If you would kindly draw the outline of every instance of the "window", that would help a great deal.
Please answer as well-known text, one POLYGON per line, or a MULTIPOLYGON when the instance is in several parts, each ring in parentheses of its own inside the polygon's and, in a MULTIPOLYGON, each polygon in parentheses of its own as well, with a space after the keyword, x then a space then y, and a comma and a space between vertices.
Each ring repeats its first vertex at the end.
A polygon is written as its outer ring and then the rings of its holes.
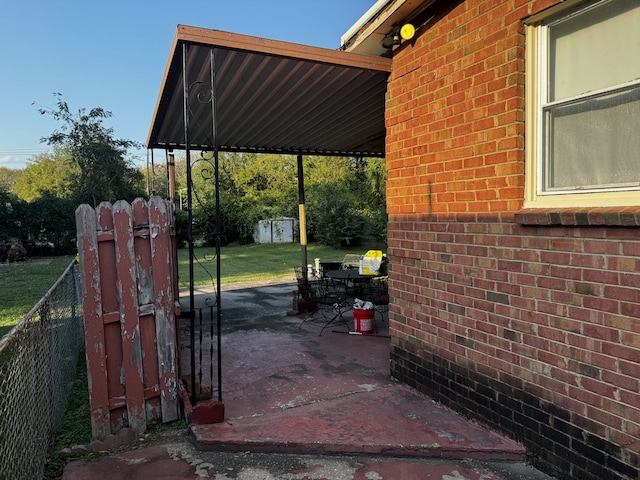
POLYGON ((640 2, 636 0, 609 0, 589 3, 581 8, 564 9, 527 26, 527 195, 525 206, 595 206, 640 205, 640 2))

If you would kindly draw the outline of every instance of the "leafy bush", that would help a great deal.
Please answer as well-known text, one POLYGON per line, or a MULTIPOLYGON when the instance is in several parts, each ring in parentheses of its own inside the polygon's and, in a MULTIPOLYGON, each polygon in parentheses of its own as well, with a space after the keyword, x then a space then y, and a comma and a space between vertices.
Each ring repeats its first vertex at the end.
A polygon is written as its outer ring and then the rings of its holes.
POLYGON ((376 240, 386 244, 388 216, 386 212, 386 208, 383 206, 376 208, 367 208, 361 213, 365 219, 366 226, 366 230, 367 234, 376 240))
MULTIPOLYGON (((254 206, 241 197, 223 193, 220 202, 220 240, 222 245, 251 243, 253 239, 253 229, 257 219, 254 206)), ((195 207, 193 212, 194 222, 194 236, 203 240, 206 245, 216 245, 216 223, 215 198, 211 198, 195 207)))
POLYGON ((362 214, 354 205, 353 196, 347 187, 343 184, 335 184, 319 184, 311 188, 307 196, 308 214, 307 221, 316 241, 328 246, 335 248, 352 245, 359 245, 365 232, 365 219, 362 214))

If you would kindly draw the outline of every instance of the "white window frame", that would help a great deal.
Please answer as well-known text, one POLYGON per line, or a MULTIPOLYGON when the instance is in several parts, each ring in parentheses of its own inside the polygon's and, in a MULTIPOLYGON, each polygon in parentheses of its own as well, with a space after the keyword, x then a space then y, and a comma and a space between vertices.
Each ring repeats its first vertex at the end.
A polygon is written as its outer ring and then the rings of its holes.
MULTIPOLYGON (((565 190, 543 191, 543 172, 545 159, 546 139, 544 121, 545 108, 554 103, 545 103, 547 98, 547 49, 548 28, 557 22, 587 8, 603 4, 611 0, 592 1, 578 0, 567 0, 561 4, 529 19, 525 22, 526 40, 526 112, 525 120, 526 126, 525 135, 525 208, 551 208, 635 206, 640 205, 640 186, 629 186, 610 188, 601 188, 591 191, 565 190)), ((640 86, 640 80, 608 88, 582 96, 584 98, 606 92, 613 92, 622 88, 636 87, 640 86)))

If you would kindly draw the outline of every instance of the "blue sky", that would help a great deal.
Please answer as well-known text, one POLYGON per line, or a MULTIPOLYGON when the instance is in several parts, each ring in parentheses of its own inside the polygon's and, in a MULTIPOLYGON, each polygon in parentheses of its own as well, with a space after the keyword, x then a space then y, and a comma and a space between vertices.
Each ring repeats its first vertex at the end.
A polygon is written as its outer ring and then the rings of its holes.
MULTIPOLYGON (((113 127, 115 137, 145 143, 173 37, 178 23, 334 49, 339 47, 341 36, 374 4, 375 0, 113 0, 106 1, 86 0, 0 0, 0 147, 0 167, 23 168, 33 156, 51 149, 39 139, 52 133, 59 125, 49 116, 40 116, 35 105, 54 108, 56 100, 52 93, 58 92, 74 112, 81 108, 101 107, 112 112, 113 117, 104 121, 105 126, 113 127)), ((145 151, 135 152, 139 165, 144 163, 145 151)))

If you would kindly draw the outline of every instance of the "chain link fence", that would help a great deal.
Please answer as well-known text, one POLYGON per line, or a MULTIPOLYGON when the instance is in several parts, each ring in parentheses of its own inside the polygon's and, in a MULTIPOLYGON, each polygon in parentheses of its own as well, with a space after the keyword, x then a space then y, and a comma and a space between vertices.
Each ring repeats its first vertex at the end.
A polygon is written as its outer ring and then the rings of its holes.
POLYGON ((14 329, 0 340, 0 480, 27 479, 40 479, 43 475, 46 457, 53 440, 54 433, 64 417, 68 396, 75 382, 78 357, 84 346, 83 319, 76 262, 72 261, 63 274, 39 302, 14 329))

